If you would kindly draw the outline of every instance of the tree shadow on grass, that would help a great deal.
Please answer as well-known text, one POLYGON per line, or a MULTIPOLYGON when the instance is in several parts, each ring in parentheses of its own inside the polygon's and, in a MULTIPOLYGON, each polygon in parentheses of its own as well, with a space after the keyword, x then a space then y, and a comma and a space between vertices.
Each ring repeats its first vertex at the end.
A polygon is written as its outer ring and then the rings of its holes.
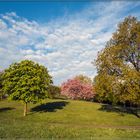
POLYGON ((59 101, 57 102, 52 102, 44 104, 39 105, 31 109, 31 112, 56 112, 57 109, 63 109, 65 105, 66 106, 69 102, 63 101, 59 101))
POLYGON ((139 118, 140 118, 140 115, 138 113, 140 110, 136 109, 138 108, 124 107, 120 106, 116 106, 105 104, 101 106, 102 107, 97 110, 99 110, 109 112, 115 112, 121 115, 121 116, 125 116, 125 114, 131 114, 139 118))
POLYGON ((15 109, 16 108, 6 107, 4 108, 0 108, 0 112, 4 112, 15 109))

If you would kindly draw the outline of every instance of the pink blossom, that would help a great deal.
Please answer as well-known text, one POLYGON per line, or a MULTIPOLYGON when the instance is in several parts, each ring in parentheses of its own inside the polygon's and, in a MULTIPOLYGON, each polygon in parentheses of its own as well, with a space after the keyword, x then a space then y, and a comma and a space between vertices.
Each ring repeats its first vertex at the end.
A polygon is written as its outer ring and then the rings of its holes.
POLYGON ((61 85, 61 95, 63 95, 69 98, 70 99, 80 99, 89 100, 93 98, 94 98, 95 94, 93 92, 93 88, 92 84, 88 83, 82 83, 80 80, 76 79, 70 79, 68 80, 61 85))

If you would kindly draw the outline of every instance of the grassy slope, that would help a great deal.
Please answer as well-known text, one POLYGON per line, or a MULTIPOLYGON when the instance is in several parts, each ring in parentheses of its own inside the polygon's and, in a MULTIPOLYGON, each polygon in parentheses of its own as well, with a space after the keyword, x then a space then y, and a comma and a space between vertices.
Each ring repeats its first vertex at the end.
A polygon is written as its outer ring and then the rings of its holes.
POLYGON ((100 137, 113 138, 117 137, 124 138, 132 138, 130 137, 140 138, 140 129, 133 129, 129 126, 140 126, 140 119, 135 116, 131 114, 122 114, 115 112, 108 112, 99 110, 101 107, 101 105, 96 103, 80 101, 60 100, 47 100, 43 102, 48 104, 39 107, 38 108, 39 104, 30 104, 30 108, 32 111, 25 117, 23 117, 23 106, 20 102, 15 102, 4 100, 6 101, 0 101, 0 137, 24 137, 22 138, 29 137, 27 138, 34 137, 39 138, 43 137, 52 138, 84 138, 100 137))

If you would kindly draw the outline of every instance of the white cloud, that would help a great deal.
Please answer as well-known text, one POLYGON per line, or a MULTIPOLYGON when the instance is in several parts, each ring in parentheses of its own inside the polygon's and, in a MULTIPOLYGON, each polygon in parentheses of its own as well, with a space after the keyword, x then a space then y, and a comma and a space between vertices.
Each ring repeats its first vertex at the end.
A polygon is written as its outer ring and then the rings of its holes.
POLYGON ((3 14, 0 15, 0 60, 1 68, 3 69, 7 67, 12 63, 24 59, 30 59, 38 62, 44 65, 49 69, 50 73, 54 78, 54 83, 61 84, 65 80, 74 76, 78 74, 84 74, 89 76, 93 78, 96 74, 96 68, 91 63, 97 56, 97 52, 101 50, 105 45, 106 41, 110 39, 113 31, 115 31, 116 25, 126 16, 133 11, 132 13, 139 16, 139 12, 133 12, 136 7, 140 6, 140 2, 135 3, 133 2, 127 2, 114 1, 110 2, 102 2, 94 4, 83 10, 73 15, 68 15, 64 17, 57 19, 52 20, 48 23, 44 24, 44 23, 40 24, 35 21, 30 21, 26 18, 20 17, 14 12, 3 14))

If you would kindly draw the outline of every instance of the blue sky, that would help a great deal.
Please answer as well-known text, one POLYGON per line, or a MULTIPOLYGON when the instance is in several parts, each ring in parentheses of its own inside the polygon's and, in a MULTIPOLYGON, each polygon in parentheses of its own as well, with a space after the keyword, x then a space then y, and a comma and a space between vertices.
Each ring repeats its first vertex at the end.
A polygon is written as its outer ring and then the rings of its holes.
POLYGON ((140 20, 140 1, 132 2, 134 1, 112 1, 104 2, 106 1, 99 2, 94 2, 18 2, 0 2, 0 69, 4 69, 8 67, 11 63, 19 61, 24 59, 28 59, 33 60, 47 67, 49 71, 53 78, 55 84, 59 85, 67 79, 79 74, 83 74, 88 76, 92 78, 96 75, 96 68, 91 62, 97 58, 97 53, 105 47, 106 42, 110 39, 112 34, 117 28, 117 24, 122 21, 127 15, 135 16, 140 20))
MULTIPOLYGON (((89 6, 91 2, 5 2, 7 3, 2 2, 0 5, 0 13, 2 13, 14 11, 18 14, 16 15, 22 16, 30 20, 35 20, 39 22, 46 22, 62 16, 65 16, 67 14, 73 14, 80 11, 85 8, 89 6)), ((94 4, 96 3, 95 1, 94 4)))

